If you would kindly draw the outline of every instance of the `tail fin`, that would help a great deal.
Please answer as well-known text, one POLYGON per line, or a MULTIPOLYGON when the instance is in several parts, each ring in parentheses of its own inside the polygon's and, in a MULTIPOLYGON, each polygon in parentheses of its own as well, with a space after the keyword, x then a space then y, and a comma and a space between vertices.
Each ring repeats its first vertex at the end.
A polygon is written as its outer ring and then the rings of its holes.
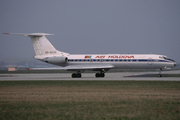
POLYGON ((18 33, 3 33, 6 34, 21 35, 25 36, 30 37, 33 45, 36 56, 43 55, 51 56, 52 55, 56 55, 54 54, 58 55, 63 56, 69 55, 68 53, 62 52, 55 49, 54 47, 45 36, 48 35, 52 35, 54 34, 40 33, 32 33, 28 34, 18 33))

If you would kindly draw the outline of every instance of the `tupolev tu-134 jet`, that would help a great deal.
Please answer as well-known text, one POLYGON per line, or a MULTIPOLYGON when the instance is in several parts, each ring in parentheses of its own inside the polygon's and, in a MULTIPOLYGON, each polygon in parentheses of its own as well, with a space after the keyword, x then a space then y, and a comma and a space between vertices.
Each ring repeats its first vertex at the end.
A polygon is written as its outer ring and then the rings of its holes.
POLYGON ((76 71, 70 75, 74 78, 80 78, 82 73, 86 70, 87 70, 100 71, 94 75, 96 76, 94 77, 105 77, 105 72, 106 72, 111 69, 158 69, 160 70, 159 75, 161 78, 161 70, 165 68, 171 68, 177 66, 177 63, 173 60, 167 57, 168 56, 153 54, 71 54, 56 50, 54 47, 45 36, 49 35, 53 35, 54 34, 40 33, 31 33, 27 34, 17 33, 3 33, 6 34, 21 35, 25 36, 30 37, 33 45, 36 56, 35 54, 34 58, 36 59, 47 63, 57 65, 62 67, 52 68, 26 68, 29 70, 61 70, 76 71))

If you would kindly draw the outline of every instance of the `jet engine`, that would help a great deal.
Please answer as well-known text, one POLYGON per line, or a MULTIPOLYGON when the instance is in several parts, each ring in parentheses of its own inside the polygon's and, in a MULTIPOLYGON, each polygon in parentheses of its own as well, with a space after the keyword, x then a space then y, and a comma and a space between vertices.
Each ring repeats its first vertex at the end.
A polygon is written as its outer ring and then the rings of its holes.
POLYGON ((55 65, 60 64, 66 64, 68 62, 68 58, 66 57, 61 57, 63 56, 59 57, 48 57, 44 59, 44 63, 45 62, 53 64, 57 64, 55 65))

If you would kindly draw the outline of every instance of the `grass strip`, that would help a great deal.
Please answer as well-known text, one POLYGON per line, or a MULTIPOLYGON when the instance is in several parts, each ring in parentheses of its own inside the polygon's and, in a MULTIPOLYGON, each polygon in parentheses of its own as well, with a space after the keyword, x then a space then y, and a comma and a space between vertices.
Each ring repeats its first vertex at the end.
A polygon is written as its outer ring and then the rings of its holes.
POLYGON ((62 120, 70 119, 74 120, 95 119, 100 120, 104 119, 125 120, 142 120, 161 119, 165 120, 174 119, 180 119, 180 82, 176 81, 111 81, 0 81, 0 117, 2 120, 11 119, 15 120, 26 119, 43 119, 47 120, 56 119, 64 119, 62 120))

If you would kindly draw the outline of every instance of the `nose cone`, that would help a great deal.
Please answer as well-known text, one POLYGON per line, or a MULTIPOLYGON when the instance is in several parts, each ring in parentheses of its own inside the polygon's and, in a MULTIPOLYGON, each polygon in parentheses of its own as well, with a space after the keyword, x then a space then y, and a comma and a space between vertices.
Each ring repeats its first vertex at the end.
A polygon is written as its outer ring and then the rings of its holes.
POLYGON ((174 61, 174 66, 177 66, 179 64, 175 62, 174 61))

